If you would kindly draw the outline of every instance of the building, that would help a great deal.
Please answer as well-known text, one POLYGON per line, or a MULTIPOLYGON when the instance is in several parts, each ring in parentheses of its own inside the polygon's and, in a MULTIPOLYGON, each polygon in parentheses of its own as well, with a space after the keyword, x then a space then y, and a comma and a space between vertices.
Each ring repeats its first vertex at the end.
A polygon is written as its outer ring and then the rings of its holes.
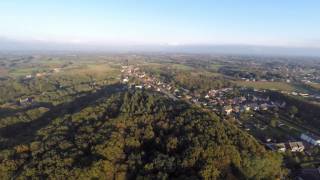
POLYGON ((289 142, 288 145, 289 143, 289 147, 291 151, 292 152, 303 152, 304 150, 304 146, 302 142, 298 141, 296 142, 289 142))
POLYGON ((25 78, 28 79, 32 78, 32 75, 26 75, 25 78))
POLYGON ((320 137, 317 136, 309 133, 305 133, 301 134, 300 138, 305 141, 313 145, 318 146, 320 145, 320 137))
POLYGON ((241 107, 241 112, 250 111, 250 106, 245 105, 241 107))
POLYGON ((268 110, 268 104, 265 103, 260 105, 260 109, 264 111, 268 110))
POLYGON ((227 115, 231 114, 231 113, 233 110, 231 106, 225 106, 223 109, 223 113, 224 111, 227 115))
POLYGON ((135 88, 140 89, 144 88, 143 87, 142 85, 135 85, 135 88))
POLYGON ((122 80, 124 84, 125 83, 129 82, 129 79, 127 77, 122 80))
POLYGON ((278 143, 274 145, 274 146, 278 152, 285 152, 286 151, 286 147, 284 143, 278 143))
POLYGON ((41 77, 46 75, 46 73, 36 73, 36 77, 41 77))
POLYGON ((33 98, 28 97, 23 99, 20 98, 19 103, 21 105, 25 105, 29 103, 32 103, 33 99, 33 98))
POLYGON ((53 72, 58 73, 60 72, 60 68, 55 68, 54 67, 53 72))
POLYGON ((271 144, 267 144, 265 145, 273 151, 281 152, 285 152, 286 150, 286 148, 285 143, 269 143, 271 144))

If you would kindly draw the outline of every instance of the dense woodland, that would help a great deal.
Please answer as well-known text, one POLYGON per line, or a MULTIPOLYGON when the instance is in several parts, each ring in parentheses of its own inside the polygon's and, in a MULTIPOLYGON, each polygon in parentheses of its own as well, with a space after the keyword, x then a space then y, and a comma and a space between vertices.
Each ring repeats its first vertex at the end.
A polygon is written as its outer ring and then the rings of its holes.
POLYGON ((174 178, 181 179, 273 179, 278 178, 287 172, 282 168, 282 159, 280 155, 267 151, 253 138, 234 126, 221 121, 214 115, 180 101, 174 101, 154 92, 128 89, 124 86, 118 85, 110 85, 94 93, 78 98, 71 102, 61 104, 49 109, 44 109, 39 117, 33 117, 31 121, 3 125, 0 129, 1 140, 0 163, 0 174, 3 179, 24 179, 28 177, 38 179, 86 179, 90 178, 109 179, 170 179, 174 178))

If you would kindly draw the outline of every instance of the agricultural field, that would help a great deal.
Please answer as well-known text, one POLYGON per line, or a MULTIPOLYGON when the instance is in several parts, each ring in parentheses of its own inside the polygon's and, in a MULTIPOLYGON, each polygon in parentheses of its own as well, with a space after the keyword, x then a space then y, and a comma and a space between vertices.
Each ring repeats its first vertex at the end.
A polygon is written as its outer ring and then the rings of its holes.
POLYGON ((314 88, 318 90, 319 92, 320 90, 320 83, 309 83, 307 84, 314 88))
POLYGON ((254 82, 248 81, 234 81, 234 83, 240 86, 249 87, 259 89, 266 89, 273 90, 286 91, 290 92, 291 91, 295 91, 296 89, 295 87, 288 83, 280 82, 264 82, 258 81, 254 82))

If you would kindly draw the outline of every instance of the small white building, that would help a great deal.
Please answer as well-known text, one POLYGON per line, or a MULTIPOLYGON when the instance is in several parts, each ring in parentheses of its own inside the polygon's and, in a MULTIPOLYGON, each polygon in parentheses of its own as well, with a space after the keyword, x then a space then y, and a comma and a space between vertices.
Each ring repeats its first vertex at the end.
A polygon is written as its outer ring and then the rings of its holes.
POLYGON ((279 152, 285 152, 286 150, 285 144, 283 143, 277 143, 276 145, 275 143, 276 150, 279 152))
POLYGON ((302 133, 304 134, 301 134, 300 138, 305 141, 313 145, 318 146, 320 145, 320 137, 317 136, 312 134, 302 133))
POLYGON ((129 79, 127 77, 123 79, 122 82, 125 83, 129 82, 129 79))
POLYGON ((25 78, 28 79, 32 78, 32 75, 26 75, 25 78))
POLYGON ((140 89, 144 88, 143 87, 143 85, 135 85, 135 88, 140 89))

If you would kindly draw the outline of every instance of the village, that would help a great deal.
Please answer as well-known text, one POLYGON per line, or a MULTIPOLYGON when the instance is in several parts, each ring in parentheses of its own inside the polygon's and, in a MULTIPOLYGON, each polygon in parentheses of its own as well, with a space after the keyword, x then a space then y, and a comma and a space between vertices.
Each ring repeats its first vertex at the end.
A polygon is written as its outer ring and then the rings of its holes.
MULTIPOLYGON (((211 111, 220 116, 223 120, 228 121, 232 119, 235 121, 238 127, 248 131, 255 127, 262 132, 264 130, 269 126, 265 125, 259 128, 257 124, 250 123, 246 124, 236 119, 244 113, 248 113, 252 118, 256 114, 248 112, 255 112, 259 113, 270 110, 277 109, 284 109, 286 106, 286 102, 276 101, 272 101, 269 97, 265 95, 266 90, 259 90, 242 87, 237 90, 240 91, 241 97, 233 94, 235 90, 233 87, 217 89, 212 89, 203 95, 199 93, 191 91, 183 87, 175 87, 171 82, 164 82, 153 76, 148 74, 140 69, 138 66, 128 65, 122 67, 121 71, 122 75, 122 83, 127 84, 129 87, 137 89, 152 89, 162 93, 175 100, 183 100, 188 103, 211 111)), ((285 152, 305 152, 311 156, 311 151, 308 150, 320 145, 320 137, 310 132, 301 132, 300 136, 296 136, 288 134, 288 138, 282 142, 267 137, 267 136, 262 139, 258 139, 260 143, 264 144, 270 150, 282 153, 285 152)), ((280 121, 277 126, 281 129, 285 127, 290 128, 285 122, 280 121)), ((305 96, 303 93, 301 96, 305 96)))

